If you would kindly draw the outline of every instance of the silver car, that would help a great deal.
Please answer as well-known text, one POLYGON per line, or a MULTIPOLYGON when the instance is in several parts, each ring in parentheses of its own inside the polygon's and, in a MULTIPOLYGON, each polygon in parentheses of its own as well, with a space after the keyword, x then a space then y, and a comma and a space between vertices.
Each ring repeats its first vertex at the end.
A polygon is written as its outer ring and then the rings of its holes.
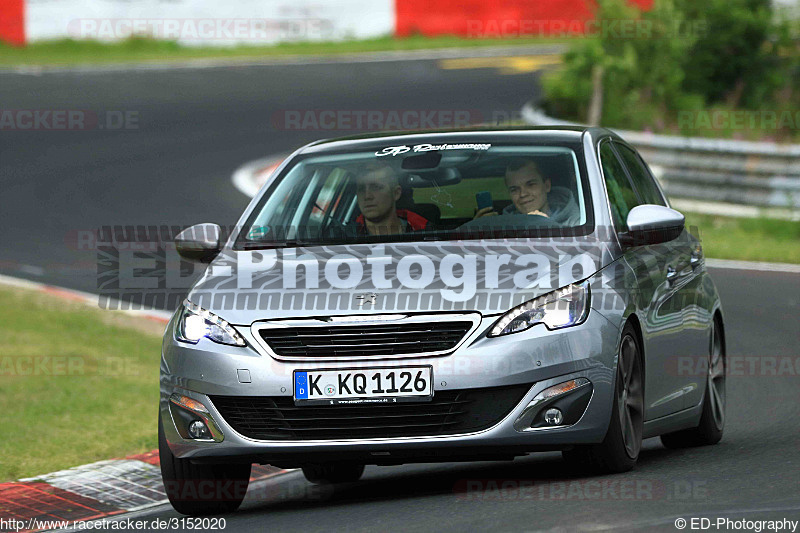
POLYGON ((668 448, 712 444, 721 440, 725 418, 725 337, 720 299, 705 266, 700 242, 668 202, 645 162, 627 142, 605 129, 556 127, 373 135, 315 142, 300 149, 282 163, 232 228, 203 223, 182 231, 174 242, 185 259, 210 263, 170 322, 163 341, 160 384, 159 441, 163 479, 173 508, 186 515, 231 512, 242 503, 253 463, 300 469, 314 483, 353 482, 360 478, 366 465, 493 459, 509 460, 532 452, 557 450, 592 472, 623 472, 635 466, 644 438, 659 436, 668 448))

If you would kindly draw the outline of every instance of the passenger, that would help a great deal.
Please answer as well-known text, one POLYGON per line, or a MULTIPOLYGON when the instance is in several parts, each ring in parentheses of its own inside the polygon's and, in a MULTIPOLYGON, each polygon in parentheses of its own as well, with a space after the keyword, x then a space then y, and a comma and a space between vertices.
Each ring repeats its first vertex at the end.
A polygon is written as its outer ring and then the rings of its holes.
MULTIPOLYGON (((513 204, 505 208, 502 214, 518 214, 537 215, 549 218, 560 226, 574 226, 580 224, 580 210, 571 191, 565 187, 552 186, 550 178, 544 178, 534 160, 526 158, 518 158, 511 161, 505 171, 505 183, 513 204)), ((476 211, 475 219, 485 216, 497 215, 492 206, 476 211)))
POLYGON ((393 169, 387 165, 379 164, 372 164, 367 166, 365 172, 356 178, 357 188, 357 200, 361 213, 356 220, 360 234, 377 235, 386 235, 399 234, 428 229, 429 221, 423 217, 411 211, 404 209, 397 209, 396 204, 402 193, 402 189, 399 184, 397 175, 393 169))

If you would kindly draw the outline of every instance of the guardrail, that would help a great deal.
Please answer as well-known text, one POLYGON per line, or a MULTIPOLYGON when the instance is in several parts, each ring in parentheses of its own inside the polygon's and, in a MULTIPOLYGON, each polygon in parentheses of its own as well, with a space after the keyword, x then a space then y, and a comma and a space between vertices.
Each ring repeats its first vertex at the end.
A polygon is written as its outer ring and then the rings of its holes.
MULTIPOLYGON (((784 208, 796 213, 800 212, 800 145, 779 145, 773 143, 671 136, 624 130, 613 130, 635 146, 651 167, 661 183, 664 190, 671 198, 682 198, 768 208, 784 208)), ((529 104, 522 109, 522 120, 531 125, 579 125, 574 123, 549 117, 529 104)))

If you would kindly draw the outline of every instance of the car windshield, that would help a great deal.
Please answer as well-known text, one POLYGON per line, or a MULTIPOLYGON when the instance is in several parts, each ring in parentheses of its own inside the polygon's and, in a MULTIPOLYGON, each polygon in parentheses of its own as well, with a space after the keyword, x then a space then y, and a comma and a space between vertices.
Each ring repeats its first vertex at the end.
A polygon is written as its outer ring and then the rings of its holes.
POLYGON ((368 151, 300 156, 277 177, 250 216, 237 241, 237 247, 248 249, 263 247, 406 241, 538 237, 569 234, 588 229, 587 190, 579 156, 573 148, 562 146, 517 146, 481 144, 455 145, 394 146, 368 151))

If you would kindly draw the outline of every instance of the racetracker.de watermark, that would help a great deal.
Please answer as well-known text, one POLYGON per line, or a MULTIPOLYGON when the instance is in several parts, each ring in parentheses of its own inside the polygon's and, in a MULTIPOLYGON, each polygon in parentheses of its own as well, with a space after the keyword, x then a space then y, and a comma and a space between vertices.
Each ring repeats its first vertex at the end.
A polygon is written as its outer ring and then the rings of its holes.
POLYGON ((335 24, 330 19, 301 17, 293 18, 212 18, 83 18, 70 21, 67 30, 70 36, 77 39, 119 40, 137 36, 158 39, 205 42, 222 41, 273 42, 279 40, 315 40, 336 38, 335 24))
MULTIPOLYGON (((727 355, 724 359, 724 376, 737 378, 766 377, 795 377, 800 376, 800 356, 776 355, 727 355)), ((667 375, 685 377, 702 377, 708 375, 708 354, 700 354, 696 356, 678 356, 669 358, 665 363, 665 371, 667 375)))
POLYGON ((192 517, 184 516, 180 517, 145 519, 119 518, 105 518, 89 520, 62 520, 41 518, 37 516, 25 519, 6 518, 0 518, 0 531, 16 532, 21 531, 53 531, 66 529, 76 531, 129 531, 190 530, 207 531, 224 530, 227 525, 226 519, 222 517, 192 517))
POLYGON ((506 19, 471 19, 466 21, 466 36, 472 38, 483 38, 514 37, 537 35, 545 35, 551 37, 572 37, 576 35, 594 35, 609 39, 629 40, 634 39, 685 38, 706 36, 708 29, 707 20, 671 20, 665 23, 639 18, 593 20, 579 19, 562 20, 554 19, 528 19, 508 18, 506 19))
POLYGON ((177 500, 198 500, 210 502, 229 501, 237 501, 246 495, 249 501, 274 502, 292 500, 324 500, 330 498, 333 493, 333 488, 329 485, 272 483, 266 484, 249 484, 237 482, 226 482, 222 483, 217 479, 194 479, 170 480, 165 481, 165 489, 177 500))
POLYGON ((791 130, 800 129, 800 110, 700 110, 696 111, 678 111, 678 127, 684 129, 742 130, 791 130))
POLYGON ((370 109, 287 109, 276 111, 272 116, 272 124, 275 129, 282 130, 338 131, 353 130, 369 130, 373 131, 460 128, 484 122, 484 116, 481 111, 472 109, 370 109))
POLYGON ((123 376, 135 376, 140 375, 140 370, 136 363, 128 358, 115 356, 94 357, 90 356, 30 355, 0 355, 0 377, 56 376, 71 377, 79 377, 102 376, 108 377, 123 376))
POLYGON ((139 111, 133 110, 105 110, 101 111, 77 109, 0 109, 0 131, 77 131, 100 130, 135 130, 139 128, 139 111))
POLYGON ((530 479, 499 479, 463 479, 456 482, 453 487, 457 500, 470 502, 477 501, 519 501, 524 500, 547 501, 615 501, 704 500, 709 497, 708 481, 691 479, 671 481, 656 479, 609 479, 538 481, 530 479))

